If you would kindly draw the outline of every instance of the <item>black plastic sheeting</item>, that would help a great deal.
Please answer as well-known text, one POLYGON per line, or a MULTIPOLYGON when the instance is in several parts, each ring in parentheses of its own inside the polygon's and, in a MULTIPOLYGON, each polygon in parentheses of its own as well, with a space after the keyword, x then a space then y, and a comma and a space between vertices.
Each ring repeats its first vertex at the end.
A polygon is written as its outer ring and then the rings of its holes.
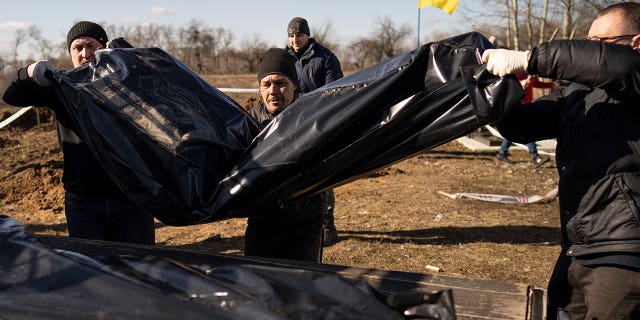
POLYGON ((260 206, 286 201, 338 186, 467 134, 478 128, 501 118, 507 106, 515 105, 525 93, 515 77, 498 78, 487 72, 481 62, 482 51, 492 45, 479 33, 469 33, 425 45, 355 73, 300 97, 259 133, 255 123, 239 105, 208 84, 170 55, 159 49, 108 49, 101 53, 97 64, 54 75, 59 91, 80 130, 79 134, 90 146, 98 159, 126 193, 159 220, 170 225, 187 225, 261 213, 260 206))
POLYGON ((154 255, 87 255, 72 251, 51 250, 37 238, 26 232, 18 222, 6 216, 0 216, 0 318, 5 319, 267 319, 432 319, 452 320, 456 319, 451 290, 427 293, 383 294, 370 287, 365 281, 348 280, 334 274, 301 269, 255 265, 211 265, 204 261, 196 266, 154 255))

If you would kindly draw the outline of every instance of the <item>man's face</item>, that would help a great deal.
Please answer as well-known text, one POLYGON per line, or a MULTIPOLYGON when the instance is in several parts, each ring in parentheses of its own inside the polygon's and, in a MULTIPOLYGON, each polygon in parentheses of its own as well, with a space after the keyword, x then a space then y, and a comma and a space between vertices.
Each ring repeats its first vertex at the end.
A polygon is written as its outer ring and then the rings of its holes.
POLYGON ((93 38, 86 36, 76 38, 71 44, 69 49, 73 66, 76 68, 84 64, 91 62, 95 62, 95 50, 102 48, 102 44, 93 38))
POLYGON ((615 11, 600 17, 593 21, 588 33, 587 39, 625 45, 630 45, 635 48, 638 48, 638 44, 640 44, 640 33, 627 23, 625 17, 620 13, 615 11))
POLYGON ((268 111, 272 113, 277 114, 286 108, 293 102, 295 95, 296 85, 287 77, 281 74, 271 74, 263 77, 260 81, 260 88, 259 89, 261 97, 266 106, 268 111))
POLYGON ((309 40, 309 36, 303 33, 290 33, 288 37, 290 47, 296 52, 299 52, 308 44, 309 40))

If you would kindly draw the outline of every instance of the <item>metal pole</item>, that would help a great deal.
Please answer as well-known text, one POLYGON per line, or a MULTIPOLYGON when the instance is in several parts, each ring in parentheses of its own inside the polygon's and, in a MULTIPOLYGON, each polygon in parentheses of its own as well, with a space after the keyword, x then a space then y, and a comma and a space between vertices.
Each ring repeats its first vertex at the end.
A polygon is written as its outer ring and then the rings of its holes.
POLYGON ((418 10, 418 15, 417 36, 417 48, 421 47, 420 46, 420 11, 421 11, 419 7, 418 10))

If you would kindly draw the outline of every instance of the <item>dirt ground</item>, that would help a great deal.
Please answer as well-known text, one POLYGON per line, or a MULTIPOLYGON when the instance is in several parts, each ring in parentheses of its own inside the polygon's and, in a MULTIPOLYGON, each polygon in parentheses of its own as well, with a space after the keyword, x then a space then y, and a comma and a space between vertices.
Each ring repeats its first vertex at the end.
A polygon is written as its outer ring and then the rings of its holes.
MULTIPOLYGON (((337 188, 335 218, 340 242, 324 250, 324 263, 470 278, 489 279, 546 287, 556 257, 559 252, 559 224, 557 199, 534 204, 501 204, 464 198, 453 199, 440 195, 439 191, 450 193, 467 192, 512 195, 544 195, 556 186, 558 178, 554 160, 534 169, 526 151, 511 148, 515 166, 495 162, 495 152, 473 152, 454 141, 379 171, 373 176, 361 179, 337 188)), ((15 218, 34 234, 67 235, 63 204, 63 190, 61 185, 62 157, 56 138, 55 128, 45 111, 40 112, 41 124, 33 126, 35 111, 30 112, 15 123, 0 130, 0 213, 15 218)), ((156 237, 158 246, 238 255, 242 254, 245 219, 237 218, 200 225, 184 227, 170 227, 158 222, 156 237)), ((258 81, 252 76, 230 77, 204 77, 217 87, 255 87, 258 81)), ((244 106, 256 98, 230 95, 244 106)), ((18 109, 4 106, 4 118, 18 109)))

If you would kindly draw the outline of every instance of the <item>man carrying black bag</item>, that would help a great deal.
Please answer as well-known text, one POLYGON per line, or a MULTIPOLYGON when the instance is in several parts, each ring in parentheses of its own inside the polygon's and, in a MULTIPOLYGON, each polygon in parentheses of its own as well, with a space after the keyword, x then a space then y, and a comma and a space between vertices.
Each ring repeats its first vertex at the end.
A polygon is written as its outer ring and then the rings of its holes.
MULTIPOLYGON (((18 70, 13 78, 6 82, 2 98, 7 104, 20 107, 33 106, 50 108, 55 114, 58 136, 64 156, 64 168, 62 180, 65 190, 65 211, 69 236, 75 238, 155 245, 155 229, 153 216, 145 212, 125 196, 118 186, 114 183, 79 135, 70 115, 57 95, 47 74, 53 67, 49 61, 41 60, 18 70)), ((87 21, 79 21, 69 31, 67 37, 67 45, 74 68, 78 68, 89 63, 96 63, 96 50, 106 47, 108 39, 105 30, 98 24, 87 21)))
MULTIPOLYGON (((322 192, 311 196, 285 203, 276 203, 260 212, 249 213, 248 224, 245 234, 245 255, 318 262, 322 260, 322 217, 328 207, 328 201, 327 192, 322 192)), ((271 48, 262 55, 258 67, 258 79, 262 101, 249 112, 263 127, 295 101, 298 94, 299 81, 295 67, 295 58, 289 54, 286 49, 271 48)))

